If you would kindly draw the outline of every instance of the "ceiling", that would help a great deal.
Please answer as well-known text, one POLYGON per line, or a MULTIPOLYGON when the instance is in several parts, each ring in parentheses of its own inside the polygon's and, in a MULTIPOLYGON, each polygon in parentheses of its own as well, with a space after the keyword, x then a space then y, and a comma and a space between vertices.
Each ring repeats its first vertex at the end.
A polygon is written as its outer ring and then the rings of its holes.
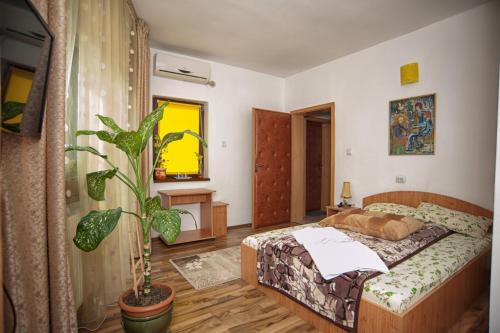
POLYGON ((410 32, 488 1, 485 0, 270 0, 133 0, 136 11, 150 26, 152 46, 183 54, 245 68, 282 77, 286 77, 321 64, 410 32))

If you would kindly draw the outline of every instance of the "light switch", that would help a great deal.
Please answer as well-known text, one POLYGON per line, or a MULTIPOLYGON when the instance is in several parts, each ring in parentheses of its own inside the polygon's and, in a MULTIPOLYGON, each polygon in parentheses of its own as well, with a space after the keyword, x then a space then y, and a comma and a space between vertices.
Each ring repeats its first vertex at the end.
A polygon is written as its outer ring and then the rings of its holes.
POLYGON ((347 148, 346 150, 346 154, 347 156, 351 156, 352 154, 352 149, 351 148, 347 148))
POLYGON ((223 140, 221 143, 222 148, 227 148, 227 141, 223 140))
POLYGON ((406 182, 406 177, 403 175, 397 175, 395 181, 397 182, 395 183, 401 184, 405 184, 406 182))

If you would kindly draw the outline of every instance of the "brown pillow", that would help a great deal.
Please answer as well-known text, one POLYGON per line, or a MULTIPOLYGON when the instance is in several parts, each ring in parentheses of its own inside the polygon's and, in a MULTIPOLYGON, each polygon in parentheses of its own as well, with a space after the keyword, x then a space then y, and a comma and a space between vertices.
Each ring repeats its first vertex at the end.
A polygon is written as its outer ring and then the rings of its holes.
POLYGON ((345 229, 361 233, 367 235, 394 241, 400 240, 421 229, 424 225, 424 223, 414 218, 393 214, 367 211, 360 209, 352 209, 326 218, 319 223, 324 227, 329 226, 341 229, 345 229))

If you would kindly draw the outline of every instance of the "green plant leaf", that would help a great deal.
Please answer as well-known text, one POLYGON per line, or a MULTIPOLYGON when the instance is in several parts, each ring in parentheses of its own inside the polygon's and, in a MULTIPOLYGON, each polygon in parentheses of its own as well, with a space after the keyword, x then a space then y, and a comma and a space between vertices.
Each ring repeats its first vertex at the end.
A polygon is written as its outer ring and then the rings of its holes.
POLYGON ((14 101, 8 101, 3 104, 2 111, 2 121, 5 121, 13 118, 17 116, 23 112, 24 106, 27 104, 23 103, 14 101))
POLYGON ((116 135, 114 142, 117 148, 125 152, 128 156, 133 157, 138 157, 141 152, 141 141, 140 137, 137 132, 133 131, 127 132, 121 132, 116 135))
POLYGON ((89 130, 79 130, 75 132, 76 137, 77 136, 86 135, 94 135, 98 132, 90 130, 89 130))
POLYGON ((208 146, 206 142, 201 136, 194 132, 190 130, 187 130, 183 132, 192 136, 193 136, 199 140, 206 149, 208 146))
POLYGON ((154 196, 156 197, 149 197, 146 199, 145 206, 146 216, 150 217, 157 211, 162 209, 161 206, 161 200, 159 196, 154 196))
POLYGON ((163 136, 161 143, 161 146, 165 147, 172 142, 180 140, 184 137, 184 132, 172 132, 163 136))
POLYGON ((122 207, 117 207, 119 208, 102 211, 91 211, 79 221, 73 241, 78 248, 84 251, 89 252, 97 248, 100 243, 113 231, 117 224, 122 213, 122 207))
POLYGON ((184 209, 170 209, 173 210, 177 211, 179 214, 183 215, 185 214, 190 215, 193 220, 195 224, 195 228, 198 229, 198 227, 196 219, 193 214, 189 211, 184 209))
POLYGON ((103 158, 107 158, 107 155, 104 155, 100 153, 95 149, 93 147, 87 146, 66 145, 65 145, 65 152, 74 151, 85 151, 95 155, 99 156, 103 158))
POLYGON ((141 138, 141 151, 143 151, 147 145, 148 142, 153 133, 154 126, 163 118, 163 113, 165 106, 166 108, 167 103, 165 103, 159 107, 143 119, 140 124, 137 132, 141 138))
POLYGON ((108 127, 116 134, 123 132, 124 132, 124 130, 120 128, 112 118, 100 115, 96 115, 101 122, 106 126, 108 127))
POLYGON ((171 244, 174 243, 180 233, 181 218, 178 212, 174 210, 162 209, 154 213, 152 217, 152 227, 156 232, 160 233, 167 242, 171 244))
POLYGON ((3 128, 12 132, 19 133, 20 133, 20 123, 16 123, 10 124, 6 123, 2 123, 2 128, 3 128))
POLYGON ((178 132, 172 132, 165 135, 162 139, 161 146, 163 146, 162 150, 163 149, 164 149, 172 142, 177 141, 183 139, 185 133, 195 137, 196 138, 202 143, 204 147, 208 147, 206 142, 202 137, 195 133, 190 130, 184 130, 186 131, 178 132))
POLYGON ((114 139, 116 135, 116 134, 105 131, 100 131, 84 130, 80 130, 75 133, 77 135, 75 136, 86 135, 95 135, 101 140, 110 143, 114 143, 114 139))
POLYGON ((87 184, 87 192, 91 198, 97 201, 104 201, 105 185, 106 179, 110 179, 114 177, 117 171, 116 167, 115 169, 111 169, 89 173, 88 172, 86 176, 87 184))

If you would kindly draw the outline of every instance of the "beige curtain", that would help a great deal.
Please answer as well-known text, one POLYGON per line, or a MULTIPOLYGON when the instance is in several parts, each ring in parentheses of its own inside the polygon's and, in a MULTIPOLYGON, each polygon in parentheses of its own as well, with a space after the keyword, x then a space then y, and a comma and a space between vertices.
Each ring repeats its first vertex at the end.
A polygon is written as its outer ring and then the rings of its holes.
MULTIPOLYGON (((14 302, 17 319, 17 332, 76 332, 76 321, 68 258, 68 249, 66 241, 64 166, 65 78, 66 23, 65 0, 34 0, 33 2, 46 20, 55 36, 54 46, 52 56, 46 108, 41 138, 37 139, 2 134, 1 155, 1 168, 3 240, 4 282, 14 302)), ((10 316, 6 314, 4 324, 7 332, 11 327, 10 316)))
MULTIPOLYGON (((68 33, 68 48, 74 47, 67 61, 72 64, 68 89, 67 130, 66 141, 70 143, 94 147, 106 155, 122 172, 127 173, 133 178, 133 173, 124 154, 113 146, 100 141, 95 136, 82 136, 77 139, 74 135, 75 129, 105 129, 96 116, 98 114, 113 118, 119 126, 126 130, 138 127, 133 102, 134 92, 135 52, 135 21, 129 10, 126 0, 71 0, 73 6, 68 6, 68 21, 76 22, 74 30, 68 33)), ((70 243, 72 275, 75 287, 75 297, 77 302, 79 326, 95 330, 105 318, 107 304, 115 304, 120 293, 132 285, 127 284, 130 273, 128 229, 134 221, 124 213, 117 227, 109 237, 104 240, 96 250, 90 253, 85 253, 77 249, 71 241, 74 235, 79 219, 93 209, 100 210, 121 207, 125 210, 135 210, 135 200, 128 188, 116 179, 107 182, 105 202, 95 202, 87 196, 85 185, 85 175, 89 172, 110 168, 103 160, 93 155, 82 153, 66 155, 67 203, 68 239, 70 243)))

